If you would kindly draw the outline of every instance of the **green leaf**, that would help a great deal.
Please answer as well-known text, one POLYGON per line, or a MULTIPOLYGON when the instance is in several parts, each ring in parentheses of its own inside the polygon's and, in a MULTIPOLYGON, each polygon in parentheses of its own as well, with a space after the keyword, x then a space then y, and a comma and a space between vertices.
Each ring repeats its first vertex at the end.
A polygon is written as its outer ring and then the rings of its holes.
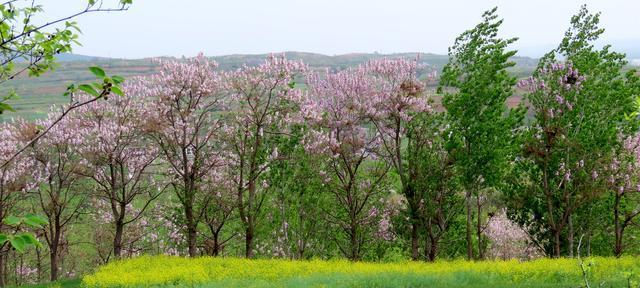
POLYGON ((40 243, 35 237, 32 233, 22 233, 20 234, 15 236, 15 238, 19 238, 22 239, 25 244, 25 246, 31 245, 38 246, 40 245, 40 243))
POLYGON ((21 253, 24 252, 25 248, 26 248, 27 244, 23 238, 19 237, 11 237, 10 236, 9 241, 12 247, 16 250, 21 253))
POLYGON ((112 86, 111 88, 111 92, 117 95, 121 96, 125 95, 124 94, 120 88, 121 87, 116 86, 112 86))
POLYGON ((6 234, 2 233, 0 233, 0 245, 3 245, 7 240, 8 242, 8 238, 6 234))
POLYGON ((87 93, 93 96, 98 97, 100 94, 90 85, 86 84, 82 84, 78 86, 78 89, 87 93))
POLYGON ((96 77, 100 78, 104 78, 106 75, 105 71, 101 68, 96 66, 91 66, 93 67, 89 67, 89 69, 96 77))
POLYGON ((13 112, 17 111, 10 105, 5 103, 1 103, 0 101, 0 112, 4 111, 6 111, 4 110, 13 112))
POLYGON ((11 226, 15 226, 20 224, 21 223, 21 219, 15 216, 11 215, 10 215, 4 219, 4 223, 11 226))
POLYGON ((120 84, 126 80, 122 77, 117 75, 113 75, 115 76, 112 76, 112 79, 115 84, 120 84))
POLYGON ((41 227, 49 223, 47 222, 49 221, 40 215, 28 214, 24 217, 23 222, 26 224, 33 227, 41 227))

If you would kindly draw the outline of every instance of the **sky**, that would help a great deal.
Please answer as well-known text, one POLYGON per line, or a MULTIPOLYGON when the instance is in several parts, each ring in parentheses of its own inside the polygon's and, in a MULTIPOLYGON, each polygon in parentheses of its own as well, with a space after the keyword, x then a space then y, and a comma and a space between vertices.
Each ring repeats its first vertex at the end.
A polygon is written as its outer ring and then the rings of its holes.
MULTIPOLYGON (((129 11, 82 15, 76 19, 83 33, 79 39, 83 46, 74 48, 74 53, 95 56, 126 58, 137 58, 163 56, 193 56, 201 52, 209 56, 233 54, 254 54, 293 51, 311 52, 332 55, 352 53, 368 53, 427 52, 445 54, 457 35, 472 27, 480 21, 482 12, 497 5, 499 14, 504 20, 500 36, 520 38, 513 48, 521 50, 521 55, 536 57, 558 43, 569 24, 570 17, 585 3, 592 12, 602 11, 601 24, 606 30, 603 40, 613 43, 624 43, 640 46, 640 0, 632 0, 405 0, 152 0, 135 0, 129 11)), ((47 20, 82 10, 87 0, 41 0, 47 20)), ((118 0, 104 0, 106 6, 118 0)))

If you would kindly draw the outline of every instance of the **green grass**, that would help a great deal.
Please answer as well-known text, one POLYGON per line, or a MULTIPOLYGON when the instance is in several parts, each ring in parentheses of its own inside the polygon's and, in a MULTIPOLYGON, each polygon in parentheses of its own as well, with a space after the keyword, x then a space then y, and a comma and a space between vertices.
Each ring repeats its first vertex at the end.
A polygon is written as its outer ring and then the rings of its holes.
MULTIPOLYGON (((29 285, 23 285, 17 287, 23 288, 72 288, 81 287, 81 280, 79 279, 71 279, 69 280, 63 280, 52 283, 39 284, 29 285)), ((13 288, 17 286, 10 286, 8 287, 13 288)))

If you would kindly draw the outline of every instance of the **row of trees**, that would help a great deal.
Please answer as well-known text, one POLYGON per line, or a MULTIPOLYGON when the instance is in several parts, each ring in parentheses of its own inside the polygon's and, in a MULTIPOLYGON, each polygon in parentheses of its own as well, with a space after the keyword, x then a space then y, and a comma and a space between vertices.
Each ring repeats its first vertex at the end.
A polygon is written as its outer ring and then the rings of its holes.
MULTIPOLYGON (((542 59, 533 77, 519 81, 508 73, 514 53, 507 46, 517 40, 497 37, 501 23, 494 9, 483 14, 483 22, 458 37, 449 52, 450 60, 440 77, 437 94, 428 89, 434 75, 416 61, 404 59, 377 60, 341 71, 311 71, 302 63, 273 56, 260 65, 231 72, 217 70, 215 63, 202 56, 181 61, 159 61, 160 71, 151 77, 128 80, 120 96, 97 93, 102 99, 76 108, 63 118, 53 112, 47 121, 3 123, 0 141, 0 159, 3 163, 24 146, 26 151, 0 169, 0 218, 27 213, 45 214, 48 224, 35 231, 48 247, 17 256, 4 245, 0 265, 3 278, 10 273, 5 267, 14 267, 16 279, 32 277, 39 279, 45 270, 40 252, 47 251, 51 280, 57 279, 66 256, 74 254, 98 263, 147 252, 197 256, 202 254, 292 258, 345 257, 354 260, 391 260, 400 257, 431 260, 465 255, 468 259, 572 256, 577 242, 586 237, 587 253, 622 255, 639 251, 628 245, 640 232, 634 225, 640 210, 640 184, 636 105, 640 83, 635 71, 624 72, 625 56, 591 44, 604 31, 597 27, 599 14, 589 14, 585 7, 574 17, 562 43, 542 59), (506 107, 507 98, 524 92, 522 104, 514 108, 506 107)), ((71 95, 83 103, 96 98, 96 92, 84 87, 85 94, 71 95)), ((79 269, 77 259, 67 259, 66 275, 79 269)), ((5 229, 25 229, 3 225, 5 229)))

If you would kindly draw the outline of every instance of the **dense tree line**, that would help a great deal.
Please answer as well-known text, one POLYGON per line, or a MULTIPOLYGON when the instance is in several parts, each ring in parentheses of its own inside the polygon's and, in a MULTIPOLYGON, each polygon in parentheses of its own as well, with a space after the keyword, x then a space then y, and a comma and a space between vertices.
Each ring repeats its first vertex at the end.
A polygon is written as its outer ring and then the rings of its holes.
MULTIPOLYGON (((48 119, 34 122, 18 121, 1 124, 0 157, 2 164, 25 146, 25 151, 0 169, 0 218, 28 213, 44 214, 48 225, 32 231, 47 244, 23 255, 4 248, 0 273, 18 282, 69 277, 115 258, 147 254, 277 257, 299 259, 344 257, 353 260, 388 261, 407 258, 430 261, 440 258, 520 258, 573 256, 580 241, 585 254, 610 255, 637 254, 640 247, 632 246, 640 232, 636 222, 640 213, 640 160, 636 98, 640 95, 640 81, 635 71, 625 71, 625 55, 592 45, 603 30, 598 28, 599 14, 590 14, 583 6, 559 46, 541 59, 535 74, 518 82, 507 70, 515 53, 508 48, 516 39, 498 38, 500 24, 495 8, 484 13, 482 22, 456 39, 449 51, 450 61, 439 78, 412 59, 382 59, 338 71, 310 71, 305 64, 274 56, 257 66, 246 66, 231 72, 218 70, 216 63, 203 56, 182 60, 160 60, 161 70, 153 76, 126 80, 121 92, 77 108, 61 119, 55 108, 48 119), (523 102, 516 108, 507 108, 507 98, 522 93, 523 102), (36 142, 31 141, 55 120, 57 124, 36 142), (437 80, 438 91, 428 88, 437 80)), ((97 96, 74 92, 75 100, 89 101, 97 96)))

